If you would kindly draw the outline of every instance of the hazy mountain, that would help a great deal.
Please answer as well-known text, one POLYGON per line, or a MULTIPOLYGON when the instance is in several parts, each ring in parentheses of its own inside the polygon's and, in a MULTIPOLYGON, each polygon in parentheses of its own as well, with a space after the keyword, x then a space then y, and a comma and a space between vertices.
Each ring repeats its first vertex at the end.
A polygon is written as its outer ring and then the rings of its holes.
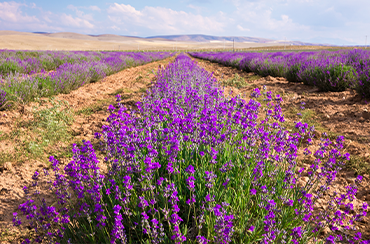
POLYGON ((150 40, 157 41, 170 41, 170 40, 162 38, 148 38, 150 39, 140 37, 132 36, 128 36, 109 34, 93 35, 89 35, 70 32, 59 32, 55 33, 37 32, 33 32, 33 33, 42 35, 50 37, 61 38, 74 39, 85 40, 98 41, 119 42, 136 41, 141 40, 152 41, 150 40))
POLYGON ((227 41, 244 42, 249 42, 264 43, 273 41, 275 40, 270 39, 260 38, 250 37, 230 36, 221 36, 201 35, 163 35, 159 36, 151 36, 146 38, 162 38, 171 40, 184 41, 204 42, 219 41, 227 41))
POLYGON ((206 43, 222 43, 224 42, 229 43, 234 41, 237 43, 261 43, 272 44, 276 43, 281 45, 285 43, 287 45, 324 45, 322 44, 307 43, 298 41, 291 41, 277 40, 262 38, 255 37, 233 36, 216 36, 196 34, 186 35, 162 35, 145 37, 129 36, 109 34, 93 35, 88 35, 76 33, 68 32, 49 33, 41 32, 33 32, 36 34, 52 37, 72 39, 89 40, 93 41, 120 42, 137 42, 141 40, 150 41, 148 42, 160 41, 164 42, 171 41, 187 42, 206 43))
POLYGON ((169 35, 151 36, 146 38, 157 38, 166 39, 174 41, 197 42, 230 42, 234 41, 237 42, 264 43, 285 43, 288 45, 320 45, 322 44, 304 43, 306 42, 295 41, 291 41, 277 40, 262 38, 253 37, 235 36, 216 36, 195 34, 191 35, 169 35))

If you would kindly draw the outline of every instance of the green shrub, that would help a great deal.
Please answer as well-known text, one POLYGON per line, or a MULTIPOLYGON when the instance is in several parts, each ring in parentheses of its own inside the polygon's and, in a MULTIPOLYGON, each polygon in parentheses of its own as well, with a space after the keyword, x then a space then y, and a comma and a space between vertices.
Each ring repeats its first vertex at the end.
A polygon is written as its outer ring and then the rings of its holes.
POLYGON ((353 67, 341 64, 343 65, 331 65, 325 68, 321 67, 314 67, 314 69, 306 69, 303 73, 303 82, 308 85, 313 85, 318 87, 322 91, 331 91, 338 92, 343 91, 347 88, 354 87, 356 82, 357 76, 355 69, 353 67))
POLYGON ((289 82, 299 82, 300 80, 298 75, 299 75, 301 68, 301 64, 297 64, 293 65, 288 68, 287 69, 284 76, 289 82))
POLYGON ((22 72, 23 69, 15 63, 11 61, 6 61, 0 65, 0 75, 4 75, 3 76, 7 75, 11 73, 13 74, 22 72))

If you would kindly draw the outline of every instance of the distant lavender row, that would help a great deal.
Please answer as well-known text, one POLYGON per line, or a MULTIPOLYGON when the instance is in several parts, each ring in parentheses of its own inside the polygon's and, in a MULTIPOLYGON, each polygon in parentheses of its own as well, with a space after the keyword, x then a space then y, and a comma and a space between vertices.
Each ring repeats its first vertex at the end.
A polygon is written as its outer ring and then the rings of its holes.
POLYGON ((54 70, 64 63, 78 63, 84 61, 97 61, 101 59, 104 55, 98 52, 64 51, 26 51, 4 50, 0 50, 0 75, 4 78, 10 75, 18 73, 19 74, 31 74, 38 73, 46 71, 54 70))
POLYGON ((30 52, 0 51, 0 58, 3 62, 0 66, 7 76, 0 78, 0 109, 6 107, 6 102, 21 100, 25 102, 29 101, 37 97, 48 96, 63 93, 67 93, 87 83, 96 81, 125 68, 167 58, 174 54, 165 52, 161 53, 155 52, 138 53, 132 52, 70 52, 60 51, 30 52))
POLYGON ((139 56, 142 61, 148 62, 159 53, 117 52, 107 52, 85 51, 26 51, 4 50, 0 50, 0 75, 3 79, 10 75, 21 74, 33 74, 47 71, 56 70, 59 66, 67 63, 72 64, 84 62, 92 62, 94 61, 109 62, 109 60, 116 60, 120 59, 123 60, 130 58, 138 59, 139 56))
MULTIPOLYGON (((339 136, 335 142, 323 136, 316 152, 309 152, 308 146, 314 138, 315 129, 300 122, 296 123, 294 130, 290 132, 285 129, 284 118, 280 106, 283 99, 278 95, 274 98, 271 92, 261 91, 255 90, 249 102, 239 97, 229 99, 225 98, 215 79, 187 56, 179 55, 173 63, 158 71, 157 82, 138 105, 138 111, 127 111, 117 95, 118 108, 111 105, 108 109, 111 113, 101 134, 96 134, 97 138, 103 138, 103 150, 108 168, 107 175, 101 174, 95 152, 91 143, 85 141, 81 147, 74 145, 72 161, 62 170, 54 157, 50 158, 55 177, 52 187, 57 199, 55 204, 50 206, 44 201, 35 202, 31 197, 40 197, 38 190, 39 173, 35 172, 32 187, 23 189, 27 195, 27 201, 19 206, 19 212, 26 216, 35 234, 32 241, 44 241, 48 243, 178 243, 220 244, 235 243, 319 243, 316 238, 324 228, 329 227, 330 231, 325 238, 325 243, 339 243, 346 239, 353 243, 365 244, 359 231, 354 237, 349 235, 347 230, 353 230, 355 221, 361 221, 368 208, 366 203, 355 210, 352 203, 357 191, 357 184, 363 180, 361 176, 341 194, 332 194, 328 191, 340 169, 349 158, 349 154, 342 153, 344 137, 339 136), (300 145, 306 146, 304 153, 316 158, 310 168, 298 168, 297 156, 300 145), (323 201, 323 195, 330 196, 327 209, 317 210, 315 203, 323 201), (310 179, 303 185, 298 184, 303 173, 310 179), (340 204, 344 206, 344 211, 339 209, 340 204)), ((22 225, 18 213, 14 213, 14 226, 22 225)))
POLYGON ((190 53, 193 57, 205 59, 226 65, 233 66, 248 72, 254 72, 260 75, 265 76, 269 75, 274 76, 284 77, 293 82, 303 82, 308 85, 315 85, 323 91, 342 91, 348 88, 354 88, 364 97, 370 97, 370 51, 356 50, 345 50, 332 52, 328 51, 307 52, 303 52, 247 53, 213 52, 209 53, 196 52, 190 53))

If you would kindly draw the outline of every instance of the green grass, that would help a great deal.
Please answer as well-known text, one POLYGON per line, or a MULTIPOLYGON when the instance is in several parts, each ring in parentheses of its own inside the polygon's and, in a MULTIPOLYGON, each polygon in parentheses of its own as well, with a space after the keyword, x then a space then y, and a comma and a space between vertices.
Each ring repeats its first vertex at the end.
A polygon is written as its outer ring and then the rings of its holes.
POLYGON ((145 83, 143 80, 143 76, 140 74, 135 80, 136 83, 145 83))
POLYGON ((356 176, 359 175, 370 174, 370 168, 369 159, 364 157, 361 157, 357 155, 351 155, 350 160, 350 161, 346 163, 345 167, 348 169, 355 171, 356 176))
POLYGON ((112 93, 108 94, 111 95, 116 96, 116 95, 124 93, 124 90, 126 89, 121 88, 119 89, 118 89, 112 93))
MULTIPOLYGON (((109 99, 105 99, 99 100, 95 103, 89 106, 76 111, 75 110, 75 115, 84 115, 89 116, 99 111, 101 111, 105 109, 111 104, 115 102, 115 98, 107 98, 109 99)), ((115 94, 118 90, 114 92, 115 94)), ((119 92, 116 95, 121 93, 119 92)), ((114 93, 110 94, 113 95, 113 94, 114 93)))
POLYGON ((15 155, 7 152, 0 152, 0 165, 1 167, 4 163, 14 161, 15 157, 15 155))
POLYGON ((119 94, 122 95, 122 100, 123 99, 126 99, 123 96, 129 97, 133 96, 130 94, 135 93, 135 92, 130 89, 126 88, 120 88, 118 89, 108 95, 115 96, 119 94))
POLYGON ((327 129, 324 128, 320 121, 322 116, 318 115, 315 111, 308 109, 301 110, 301 109, 291 106, 293 107, 288 108, 284 113, 285 117, 289 119, 293 119, 298 120, 299 118, 297 114, 297 113, 301 113, 302 115, 300 119, 302 123, 306 123, 310 126, 314 126, 316 131, 321 132, 325 132, 327 129))
POLYGON ((240 88, 246 87, 248 84, 243 77, 241 77, 236 73, 233 78, 230 78, 226 80, 221 81, 222 85, 225 86, 230 86, 240 88))
POLYGON ((138 92, 141 93, 146 93, 147 89, 145 88, 140 88, 138 92))
POLYGON ((15 145, 14 150, 12 153, 4 151, 0 153, 0 165, 8 161, 15 162, 21 162, 30 159, 36 159, 45 160, 47 155, 55 152, 55 149, 63 147, 63 144, 68 144, 72 137, 72 133, 70 126, 73 122, 74 118, 73 113, 67 102, 56 100, 51 98, 47 101, 39 101, 39 104, 32 109, 32 115, 33 119, 28 121, 20 119, 15 120, 15 129, 10 134, 1 133, 0 137, 0 141, 9 140, 15 145))
POLYGON ((246 79, 249 81, 254 81, 259 79, 262 78, 262 77, 256 74, 250 76, 246 79))
POLYGON ((68 103, 64 101, 55 101, 54 99, 50 99, 52 107, 44 108, 35 107, 32 113, 33 113, 34 120, 30 124, 30 128, 33 134, 39 135, 34 139, 36 140, 25 141, 24 145, 27 152, 34 156, 38 157, 42 157, 49 146, 54 146, 60 142, 68 142, 72 136, 70 127, 74 120, 72 111, 70 108, 68 103))
POLYGON ((2 131, 0 131, 0 141, 7 140, 5 139, 10 139, 10 138, 9 134, 6 133, 2 131))

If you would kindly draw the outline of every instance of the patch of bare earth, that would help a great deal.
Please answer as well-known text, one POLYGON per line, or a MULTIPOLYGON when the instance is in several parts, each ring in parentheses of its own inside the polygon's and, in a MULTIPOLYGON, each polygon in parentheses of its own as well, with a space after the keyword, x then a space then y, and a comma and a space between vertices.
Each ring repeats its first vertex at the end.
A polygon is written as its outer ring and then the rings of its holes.
MULTIPOLYGON (((165 65, 175 58, 168 58, 164 60, 126 69, 113 75, 109 76, 98 82, 88 84, 68 94, 60 94, 55 96, 55 100, 67 101, 73 112, 74 121, 70 128, 73 136, 68 145, 55 146, 55 154, 59 150, 66 150, 71 151, 71 143, 81 143, 82 140, 90 140, 94 143, 94 134, 101 131, 102 125, 108 123, 104 120, 110 115, 107 109, 110 104, 115 104, 115 95, 121 94, 123 102, 130 110, 151 85, 158 67, 165 65)), ((25 154, 20 154, 20 158, 12 158, 7 162, 0 164, 0 243, 19 243, 31 232, 26 228, 14 228, 12 222, 13 212, 19 212, 18 208, 19 204, 25 203, 26 197, 22 189, 25 185, 32 190, 32 176, 36 170, 42 175, 43 169, 50 166, 47 159, 48 155, 36 159, 27 157, 25 154)), ((30 103, 21 108, 9 111, 0 111, 0 151, 0 155, 11 155, 15 152, 16 144, 21 142, 12 138, 15 132, 27 130, 27 128, 19 128, 19 121, 26 123, 34 118, 31 112, 36 103, 30 103)), ((54 203, 54 199, 45 178, 39 182, 38 189, 40 192, 40 199, 44 198, 48 204, 54 203)), ((62 167, 69 163, 70 157, 59 158, 62 167)), ((47 99, 43 99, 46 103, 41 107, 51 107, 47 99)), ((106 172, 106 166, 101 163, 98 167, 101 167, 103 172, 106 172)), ((97 151, 98 158, 103 162, 103 156, 97 151)), ((23 216, 22 222, 26 220, 23 216)))
MULTIPOLYGON (((370 171, 370 105, 352 90, 347 90, 343 92, 319 92, 316 88, 299 83, 294 83, 288 82, 284 77, 260 77, 252 73, 248 73, 234 68, 203 60, 197 59, 199 65, 208 71, 213 73, 214 77, 220 82, 232 79, 236 80, 240 77, 246 81, 244 87, 240 88, 233 86, 225 86, 225 92, 226 96, 233 96, 240 95, 248 100, 253 89, 258 88, 263 91, 263 86, 274 94, 280 94, 284 101, 282 105, 282 110, 289 125, 301 118, 296 115, 300 112, 303 114, 302 121, 315 126, 316 130, 315 142, 309 146, 309 150, 313 152, 318 149, 318 143, 322 133, 326 131, 331 139, 335 139, 337 135, 342 135, 346 138, 343 151, 351 154, 351 160, 347 163, 346 167, 337 174, 336 181, 331 185, 330 190, 324 193, 324 199, 315 203, 315 212, 328 209, 327 202, 329 196, 335 191, 341 194, 346 192, 346 186, 353 184, 358 174, 364 177, 360 185, 354 203, 353 201, 354 209, 360 209, 360 206, 365 202, 370 205, 370 181, 369 177, 370 171), (305 102, 305 109, 301 110, 301 102, 305 102)), ((369 213, 362 221, 357 223, 358 229, 363 235, 364 240, 370 240, 370 218, 369 213)), ((298 156, 300 166, 308 169, 314 160, 313 156, 305 158, 303 154, 303 147, 301 147, 298 156)), ((307 173, 304 173, 299 183, 304 183, 308 181, 307 173)), ((329 229, 327 227, 321 234, 323 235, 328 233, 329 229)))

